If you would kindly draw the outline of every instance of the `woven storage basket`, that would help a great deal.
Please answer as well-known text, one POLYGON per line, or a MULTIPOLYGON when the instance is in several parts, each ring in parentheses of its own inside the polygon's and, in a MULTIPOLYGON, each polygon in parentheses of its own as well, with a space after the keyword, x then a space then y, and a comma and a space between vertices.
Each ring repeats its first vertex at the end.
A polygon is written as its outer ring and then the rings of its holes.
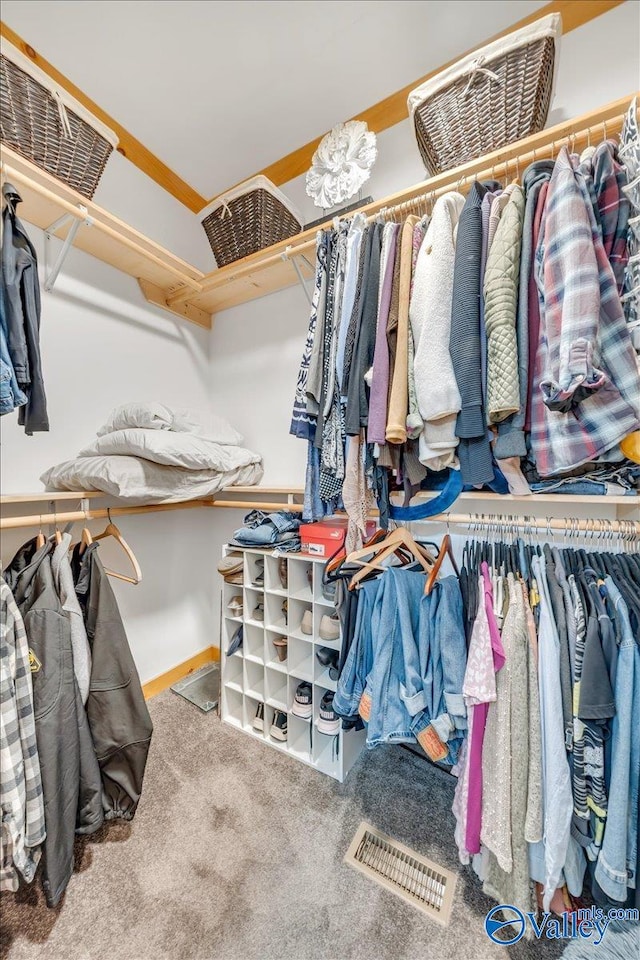
POLYGON ((412 91, 408 99, 408 105, 421 155, 428 172, 434 174, 455 167, 541 130, 545 125, 553 93, 561 29, 560 14, 551 14, 474 52, 412 91))
POLYGON ((288 200, 266 177, 257 176, 217 199, 199 213, 218 267, 222 267, 299 233, 302 227, 300 216, 288 200))
POLYGON ((55 87, 52 80, 16 48, 3 42, 0 58, 0 130, 3 143, 68 185, 88 199, 92 198, 108 159, 118 140, 113 132, 89 113, 84 107, 62 88, 55 87))

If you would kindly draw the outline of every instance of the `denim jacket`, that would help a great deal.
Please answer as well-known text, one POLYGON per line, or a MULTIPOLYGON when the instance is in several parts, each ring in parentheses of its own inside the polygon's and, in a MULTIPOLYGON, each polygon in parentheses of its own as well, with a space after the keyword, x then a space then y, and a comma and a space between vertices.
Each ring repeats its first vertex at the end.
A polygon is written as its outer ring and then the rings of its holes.
MULTIPOLYGON (((37 431, 48 431, 49 427, 40 353, 39 335, 40 327, 40 293, 36 252, 16 212, 16 207, 21 198, 13 186, 6 182, 2 189, 6 204, 3 212, 2 261, 2 296, 3 302, 2 325, 8 358, 17 384, 26 394, 26 402, 20 405, 19 423, 25 427, 25 432, 30 435, 37 431)), ((3 372, 6 359, 2 345, 3 372)), ((7 399, 12 381, 9 375, 10 384, 6 392, 7 399)), ((3 382, 3 402, 6 388, 3 382)))
POLYGON ((27 402, 27 396, 18 386, 8 349, 4 321, 4 311, 2 301, 0 297, 0 416, 9 413, 27 402))
POLYGON ((451 576, 437 581, 429 595, 421 599, 419 642, 420 674, 424 699, 423 709, 414 712, 412 729, 417 739, 433 759, 441 759, 448 763, 454 764, 467 729, 466 708, 462 692, 467 657, 462 598, 457 577, 451 576), (433 748, 438 749, 438 740, 440 753, 433 752, 433 748))
POLYGON ((372 665, 361 700, 360 715, 368 723, 367 746, 371 748, 383 743, 414 742, 415 738, 411 728, 411 715, 402 694, 406 690, 405 663, 407 659, 406 651, 417 647, 420 616, 420 601, 424 588, 425 574, 407 570, 390 568, 380 576, 379 615, 372 620, 372 665))

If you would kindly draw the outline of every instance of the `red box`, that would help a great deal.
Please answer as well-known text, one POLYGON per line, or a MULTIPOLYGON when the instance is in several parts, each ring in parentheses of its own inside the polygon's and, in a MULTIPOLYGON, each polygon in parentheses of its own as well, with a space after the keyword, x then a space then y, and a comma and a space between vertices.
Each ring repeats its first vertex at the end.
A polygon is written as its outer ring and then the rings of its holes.
MULTIPOLYGON (((322 521, 301 525, 299 530, 301 539, 301 545, 302 552, 319 557, 329 558, 344 544, 348 523, 348 518, 339 516, 327 518, 322 521)), ((367 537, 373 536, 377 527, 375 521, 367 521, 367 537)))

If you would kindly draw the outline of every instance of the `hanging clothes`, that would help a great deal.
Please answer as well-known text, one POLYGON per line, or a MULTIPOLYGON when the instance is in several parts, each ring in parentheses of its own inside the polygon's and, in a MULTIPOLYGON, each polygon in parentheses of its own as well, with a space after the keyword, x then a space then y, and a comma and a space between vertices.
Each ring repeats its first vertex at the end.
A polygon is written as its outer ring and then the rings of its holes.
MULTIPOLYGON (((405 519, 412 498, 421 490, 471 490, 487 487, 494 493, 522 496, 540 493, 633 495, 640 487, 640 468, 623 457, 621 444, 640 424, 640 364, 634 345, 639 334, 629 322, 630 236, 640 231, 631 212, 633 196, 640 202, 640 187, 629 179, 635 156, 636 114, 626 123, 628 170, 615 143, 606 140, 575 158, 563 147, 556 160, 537 160, 524 171, 522 183, 473 182, 465 198, 455 190, 441 195, 424 217, 409 216, 400 223, 366 222, 362 214, 318 234, 316 288, 296 392, 291 432, 315 443, 321 457, 309 453, 305 519, 322 517, 339 506, 346 481, 353 525, 373 495, 382 518, 405 519), (358 458, 347 454, 348 437, 359 437, 358 458), (404 494, 403 506, 388 499, 395 491, 404 494)), ((563 701, 567 720, 570 685, 563 667, 563 701)), ((557 614, 562 604, 557 584, 550 584, 557 614)), ((562 661, 566 668, 565 628, 560 624, 562 661)), ((360 535, 353 528, 348 542, 355 543, 360 535)))
POLYGON ((92 660, 90 689, 86 709, 102 781, 102 804, 105 819, 133 819, 139 801, 153 728, 113 590, 99 556, 97 543, 92 543, 81 553, 78 545, 73 549, 72 562, 76 591, 84 616, 87 634, 90 639, 92 660))

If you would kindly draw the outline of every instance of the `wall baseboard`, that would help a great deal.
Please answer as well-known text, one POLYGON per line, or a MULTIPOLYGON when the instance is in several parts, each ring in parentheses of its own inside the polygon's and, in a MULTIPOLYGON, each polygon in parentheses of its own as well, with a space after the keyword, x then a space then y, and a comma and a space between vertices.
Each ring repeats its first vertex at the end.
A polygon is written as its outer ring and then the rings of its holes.
POLYGON ((218 647, 210 646, 162 674, 142 684, 143 693, 147 700, 167 689, 180 680, 206 664, 220 660, 220 651, 218 647))

